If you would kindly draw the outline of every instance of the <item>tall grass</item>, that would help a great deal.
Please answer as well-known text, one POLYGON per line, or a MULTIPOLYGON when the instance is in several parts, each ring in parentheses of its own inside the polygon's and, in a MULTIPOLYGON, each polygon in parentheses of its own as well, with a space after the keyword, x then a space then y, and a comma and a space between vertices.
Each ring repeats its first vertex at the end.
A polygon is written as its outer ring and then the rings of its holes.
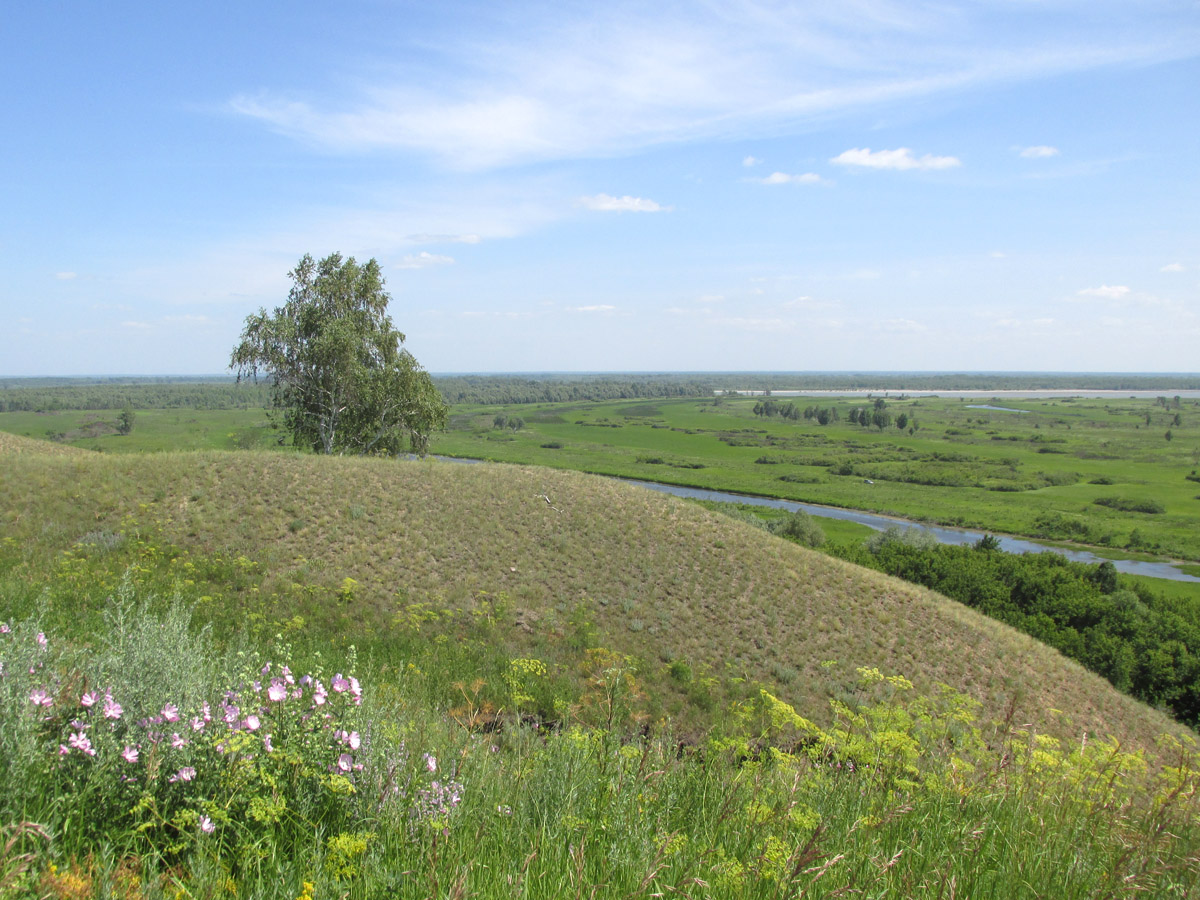
MULTIPOLYGON (((864 668, 852 698, 835 706, 832 726, 820 727, 763 689, 702 743, 682 750, 670 730, 632 731, 567 718, 552 732, 523 724, 517 715, 489 720, 485 729, 422 700, 409 667, 364 672, 359 707, 354 687, 335 693, 353 660, 282 660, 283 647, 220 654, 181 606, 137 600, 128 592, 112 601, 107 630, 86 652, 31 620, 6 623, 0 638, 0 739, 8 765, 0 774, 0 826, 8 843, 0 862, 0 891, 6 896, 95 897, 645 897, 948 896, 995 897, 1194 896, 1200 844, 1196 746, 1170 737, 1172 764, 1157 768, 1112 742, 1082 741, 1069 746, 1013 723, 978 719, 978 705, 950 689, 923 696, 904 678, 864 668), (189 746, 171 750, 167 733, 183 724, 133 721, 167 695, 180 698, 179 717, 240 704, 236 726, 215 720, 186 734, 189 746), (89 690, 130 704, 118 720, 80 703, 89 690), (329 700, 319 705, 301 675, 309 661, 323 667, 329 700), (147 650, 175 656, 181 634, 187 650, 183 660, 147 673, 147 650), (92 754, 60 738, 60 734, 88 735, 92 754), (267 695, 283 683, 290 697, 277 701, 267 695)), ((629 699, 623 659, 608 653, 593 674, 594 703, 611 710, 629 699)))

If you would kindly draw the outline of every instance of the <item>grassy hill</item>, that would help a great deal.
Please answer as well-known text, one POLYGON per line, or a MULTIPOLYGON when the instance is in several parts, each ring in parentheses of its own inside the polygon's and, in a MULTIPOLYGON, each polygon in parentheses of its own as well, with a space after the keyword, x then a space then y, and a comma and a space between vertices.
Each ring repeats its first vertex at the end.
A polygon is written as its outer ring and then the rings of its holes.
MULTIPOLYGON (((105 567, 102 550, 112 544, 109 579, 126 562, 120 535, 136 535, 161 556, 209 560, 186 573, 197 593, 218 599, 199 608, 228 634, 253 624, 266 631, 302 617, 308 633, 380 648, 402 635, 454 633, 456 617, 472 614, 494 620, 494 638, 513 654, 526 653, 569 667, 585 646, 601 646, 638 658, 642 682, 654 686, 649 713, 693 725, 707 720, 702 711, 742 685, 761 682, 817 721, 828 717, 828 700, 853 690, 853 672, 863 665, 906 676, 925 689, 941 681, 979 700, 987 718, 1011 717, 1065 738, 1110 734, 1133 746, 1151 747, 1155 734, 1175 728, 1165 717, 1114 691, 1107 683, 1037 642, 929 591, 820 555, 685 502, 597 477, 534 468, 311 457, 250 452, 113 456, 81 453, 5 436, 0 506, 8 556, 6 583, 38 585, 53 573, 64 579, 63 553, 79 566, 105 567)), ((65 616, 92 615, 85 602, 75 597, 61 607, 65 616)))
POLYGON ((0 826, 0 897, 157 898, 612 897, 774 898, 795 896, 996 897, 1192 896, 1200 875, 1200 763, 1185 730, 1034 641, 926 590, 829 558, 698 506, 594 476, 513 466, 328 458, 247 451, 113 456, 0 435, 0 826))

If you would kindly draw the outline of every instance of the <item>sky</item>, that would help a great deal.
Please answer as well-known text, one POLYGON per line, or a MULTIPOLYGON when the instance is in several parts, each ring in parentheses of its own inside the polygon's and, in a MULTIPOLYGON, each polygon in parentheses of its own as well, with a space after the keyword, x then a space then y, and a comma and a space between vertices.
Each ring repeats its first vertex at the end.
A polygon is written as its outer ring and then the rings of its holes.
POLYGON ((1200 369, 1200 3, 1195 0, 842 0, 831 2, 389 2, 46 2, 12 8, 0 27, 0 376, 223 373, 247 316, 285 302, 291 270, 304 254, 377 258, 388 282, 391 317, 419 362, 432 373, 569 371, 1065 371, 1194 372, 1200 369))

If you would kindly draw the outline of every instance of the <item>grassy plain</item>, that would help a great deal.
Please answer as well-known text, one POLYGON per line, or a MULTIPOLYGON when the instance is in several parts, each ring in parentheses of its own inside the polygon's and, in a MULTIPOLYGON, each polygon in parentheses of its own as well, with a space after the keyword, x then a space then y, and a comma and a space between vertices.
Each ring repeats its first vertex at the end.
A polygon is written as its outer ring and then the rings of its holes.
POLYGON ((224 409, 216 410, 180 408, 176 409, 139 409, 135 411, 134 429, 128 434, 119 434, 116 421, 121 410, 64 410, 44 412, 0 412, 0 431, 102 452, 130 453, 212 449, 246 449, 276 445, 277 441, 264 409, 224 409))
POLYGON ((936 594, 819 554, 690 503, 587 475, 546 469, 247 452, 100 454, 0 433, 0 653, 10 677, 1 681, 0 896, 285 898, 655 896, 754 898, 801 896, 998 897, 1192 896, 1200 874, 1197 762, 1186 730, 1034 641, 936 594), (308 693, 299 692, 296 719, 262 695, 282 664, 320 674, 335 692, 343 671, 363 678, 364 704, 337 708, 354 737, 306 731, 308 693), (157 744, 133 722, 177 702, 185 717, 211 696, 217 721, 157 744), (217 704, 232 688, 244 712, 259 709, 269 728, 223 726, 217 704), (127 705, 128 724, 113 725, 79 701, 89 688, 127 705))
POLYGON ((887 413, 917 423, 915 432, 849 424, 850 409, 871 407, 869 398, 792 399, 792 403, 837 408, 839 419, 823 427, 813 420, 756 417, 752 398, 455 408, 450 429, 433 440, 435 453, 571 469, 867 510, 930 522, 1191 560, 1200 556, 1200 406, 1189 399, 1177 408, 1148 400, 989 400, 1016 411, 973 408, 970 402, 935 398, 887 399, 887 413), (517 430, 493 427, 495 415, 519 416, 524 424, 517 430))

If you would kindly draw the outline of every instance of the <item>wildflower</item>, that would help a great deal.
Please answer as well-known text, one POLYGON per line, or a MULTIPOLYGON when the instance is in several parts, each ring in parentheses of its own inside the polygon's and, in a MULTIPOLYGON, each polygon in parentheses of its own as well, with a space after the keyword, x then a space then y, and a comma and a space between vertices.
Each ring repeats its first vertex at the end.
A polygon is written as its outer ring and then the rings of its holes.
POLYGON ((29 701, 36 706, 44 706, 48 707, 52 705, 53 701, 46 689, 39 688, 32 691, 29 696, 29 701))
POLYGON ((269 733, 264 735, 263 740, 264 750, 269 753, 273 752, 274 749, 271 740, 271 736, 269 733))
POLYGON ((112 696, 107 696, 104 703, 103 712, 104 717, 109 719, 116 720, 120 719, 124 709, 110 697, 112 696))
POLYGON ((212 820, 207 816, 200 816, 198 826, 203 833, 210 834, 214 832, 216 827, 212 820))
POLYGON ((224 712, 223 717, 225 722, 232 726, 237 722, 240 716, 240 709, 235 705, 225 703, 223 706, 224 712))
POLYGON ((64 756, 69 754, 69 749, 66 745, 60 744, 58 752, 60 756, 64 756))
POLYGON ((68 742, 71 748, 80 750, 88 755, 94 756, 96 752, 87 736, 81 731, 71 734, 68 742))
POLYGON ((192 767, 182 767, 173 775, 168 778, 168 782, 172 783, 179 782, 188 782, 194 779, 196 775, 196 770, 192 767))
POLYGON ((281 674, 288 685, 295 685, 295 680, 289 668, 286 665, 281 668, 281 674))
POLYGON ((139 750, 135 747, 126 745, 121 754, 122 758, 128 763, 133 764, 138 762, 139 754, 139 750))
POLYGON ((177 733, 173 733, 172 737, 171 744, 174 749, 182 749, 188 742, 177 733))
POLYGON ((315 706, 321 706, 326 702, 327 696, 327 691, 323 684, 317 679, 314 683, 314 693, 313 698, 315 706))
POLYGON ((46 650, 48 647, 48 640, 43 632, 39 632, 36 636, 36 640, 41 649, 46 650))
POLYGON ((251 731, 255 731, 260 727, 261 722, 258 716, 254 714, 250 714, 244 721, 244 727, 251 731))
POLYGON ((281 702, 287 698, 288 692, 287 688, 282 679, 275 678, 268 689, 268 699, 274 702, 281 702))
POLYGON ((178 721, 180 717, 178 708, 173 704, 169 702, 164 705, 160 715, 166 722, 173 723, 178 721))
POLYGON ((206 701, 202 704, 202 708, 201 712, 203 721, 206 724, 212 721, 212 716, 210 707, 208 702, 206 701))
POLYGON ((343 772, 348 772, 352 770, 353 766, 353 757, 347 753, 343 753, 339 755, 337 762, 337 767, 343 772))
POLYGON ((83 707, 88 708, 93 707, 100 698, 99 692, 94 690, 83 693, 80 702, 83 707))
POLYGON ((333 691, 337 693, 342 693, 351 689, 351 682, 338 673, 335 676, 331 684, 333 691))
POLYGON ((437 766, 437 761, 435 757, 427 753, 424 757, 427 769, 430 773, 436 772, 437 766))
POLYGON ((352 750, 359 750, 361 743, 361 739, 359 733, 351 731, 347 737, 347 742, 352 750))
POLYGON ((193 716, 191 720, 191 726, 194 731, 198 732, 203 730, 205 726, 205 720, 197 716, 193 716))
POLYGON ((11 627, 6 623, 0 623, 0 634, 7 634, 11 632, 11 627))

